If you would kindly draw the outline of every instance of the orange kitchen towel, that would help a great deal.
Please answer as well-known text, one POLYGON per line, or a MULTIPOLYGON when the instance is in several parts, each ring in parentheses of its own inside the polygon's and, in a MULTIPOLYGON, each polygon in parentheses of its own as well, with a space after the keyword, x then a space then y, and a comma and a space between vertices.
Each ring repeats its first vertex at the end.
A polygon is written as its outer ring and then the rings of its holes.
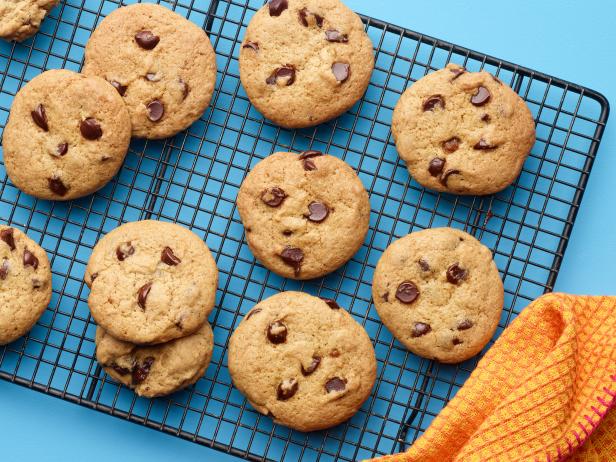
POLYGON ((530 461, 549 462, 569 460, 576 462, 616 462, 616 410, 607 413, 616 404, 616 297, 598 297, 549 294, 535 301, 516 318, 481 360, 463 387, 434 420, 431 425, 406 453, 381 458, 378 462, 449 462, 530 461))

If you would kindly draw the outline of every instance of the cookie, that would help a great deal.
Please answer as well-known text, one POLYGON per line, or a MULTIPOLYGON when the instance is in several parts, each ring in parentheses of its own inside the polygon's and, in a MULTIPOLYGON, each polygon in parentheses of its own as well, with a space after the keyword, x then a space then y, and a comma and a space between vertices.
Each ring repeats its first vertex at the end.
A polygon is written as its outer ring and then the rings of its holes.
POLYGON ((140 346, 118 340, 113 337, 103 329, 99 327, 96 332, 96 356, 106 373, 119 382, 134 390, 140 396, 151 398, 167 395, 191 385, 198 381, 204 374, 210 362, 213 349, 213 337, 212 330, 209 324, 205 323, 198 331, 190 335, 163 344, 152 346, 140 346))
POLYGON ((376 378, 376 361, 373 346, 365 330, 343 309, 332 300, 325 300, 300 292, 282 292, 257 304, 245 317, 230 338, 228 354, 228 366, 234 384, 246 397, 253 407, 263 414, 270 415, 278 423, 305 432, 329 428, 347 420, 355 414, 370 394, 376 378))
POLYGON ((419 80, 406 90, 395 107, 392 124, 392 131, 400 157, 406 162, 408 170, 415 180, 426 187, 437 191, 469 195, 485 195, 500 192, 516 180, 535 141, 535 126, 531 112, 523 100, 508 86, 488 72, 467 72, 464 68, 450 63, 446 68, 432 73, 419 80))
POLYGON ((57 4, 59 0, 0 0, 0 37, 9 40, 22 41, 34 35, 39 30, 41 23, 52 8, 57 4))
POLYGON ((240 50, 239 63, 241 81, 252 104, 267 118, 284 128, 296 128, 313 126, 334 118, 350 109, 362 96, 367 89, 374 66, 373 46, 359 17, 339 0, 271 0, 255 13, 249 24, 240 50))
POLYGON ((307 151, 300 154, 290 153, 275 153, 258 163, 243 181, 237 199, 237 207, 244 225, 248 244, 255 257, 273 272, 288 278, 303 280, 319 277, 332 272, 347 262, 358 250, 364 241, 369 225, 370 205, 368 195, 356 173, 350 166, 340 159, 314 151, 307 151))
POLYGON ((162 6, 153 4, 136 4, 119 8, 107 16, 94 31, 86 46, 83 72, 88 75, 98 75, 111 83, 122 97, 129 110, 132 122, 133 136, 141 138, 158 139, 169 137, 187 128, 201 116, 209 104, 212 96, 216 79, 216 60, 214 51, 206 33, 192 22, 162 6))
POLYGON ((94 248, 85 272, 85 281, 91 290, 88 301, 92 315, 97 323, 117 339, 136 344, 152 344, 161 343, 191 334, 201 327, 214 306, 218 279, 218 271, 209 249, 198 236, 182 226, 170 223, 149 220, 128 223, 116 228, 100 240, 94 248))
POLYGON ((0 345, 5 345, 21 337, 31 329, 46 309, 50 302, 52 291, 50 264, 46 252, 38 245, 18 229, 0 225, 0 345))
POLYGON ((479 353, 492 337, 500 319, 504 300, 503 285, 489 249, 469 234, 452 228, 436 228, 412 233, 396 241, 387 248, 378 262, 374 275, 372 292, 375 306, 382 321, 399 341, 410 350, 420 356, 446 363, 459 363, 479 353))
POLYGON ((89 77, 66 70, 50 70, 34 78, 19 91, 15 97, 3 136, 4 160, 7 174, 16 187, 33 196, 53 200, 68 200, 88 195, 98 190, 111 180, 123 163, 130 141, 130 118, 121 98, 110 84, 97 77, 89 77))

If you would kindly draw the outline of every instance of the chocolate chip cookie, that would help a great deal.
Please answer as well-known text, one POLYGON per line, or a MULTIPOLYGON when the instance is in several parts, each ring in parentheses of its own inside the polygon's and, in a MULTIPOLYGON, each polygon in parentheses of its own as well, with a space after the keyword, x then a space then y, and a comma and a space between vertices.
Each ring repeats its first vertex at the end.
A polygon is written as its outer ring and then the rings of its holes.
POLYGON ((22 232, 15 228, 0 225, 0 345, 5 345, 17 339, 29 331, 41 316, 49 304, 52 294, 50 265, 46 252, 22 232))
POLYGON ((293 128, 313 126, 334 118, 348 110, 359 100, 366 90, 374 67, 373 47, 360 18, 338 0, 271 0, 255 13, 247 28, 240 52, 239 63, 241 81, 253 105, 266 117, 282 127, 293 128))
POLYGON ((145 347, 118 340, 101 328, 97 328, 96 337, 96 356, 106 373, 116 380, 133 389, 140 396, 151 398, 167 395, 194 384, 202 377, 210 362, 213 349, 213 336, 210 324, 206 323, 193 334, 163 344, 145 347))
POLYGON ((234 384, 259 412, 271 416, 276 422, 301 431, 312 431, 332 427, 352 417, 359 409, 371 392, 376 376, 376 361, 373 346, 365 330, 343 309, 334 300, 323 300, 304 293, 294 292, 285 292, 273 296, 259 303, 247 314, 230 339, 228 360, 229 370, 234 384))
POLYGON ((0 37, 8 40, 23 41, 38 32, 41 23, 52 8, 57 4, 59 0, 0 0, 0 37))
POLYGON ((216 79, 216 63, 214 50, 205 32, 189 20, 160 5, 148 4, 135 4, 114 10, 96 28, 86 46, 83 72, 88 75, 98 75, 111 83, 122 97, 129 110, 132 122, 133 136, 142 138, 157 139, 169 137, 187 128, 201 116, 209 104, 212 96, 216 79))
POLYGON ((516 180, 535 141, 535 126, 530 110, 522 99, 508 86, 488 72, 469 72, 456 64, 450 64, 445 68, 430 74, 416 82, 403 94, 395 108, 393 116, 392 131, 400 157, 406 161, 409 172, 420 184, 433 190, 460 194, 488 195, 503 190, 516 180))
POLYGON ((489 249, 469 234, 452 228, 436 228, 412 233, 396 241, 387 248, 378 262, 373 279, 373 299, 380 318, 398 340, 414 353, 424 357, 446 363, 459 363, 479 353, 492 337, 500 319, 504 300, 503 285, 489 249))
POLYGON ((130 140, 130 118, 122 99, 109 83, 97 77, 89 77, 66 70, 50 70, 35 77, 20 90, 15 97, 3 136, 4 158, 7 174, 16 187, 27 193, 39 198, 55 200, 68 200, 88 195, 104 186, 117 173, 125 158, 130 140))
POLYGON ((319 277, 334 271, 348 261, 362 245, 369 226, 370 205, 368 195, 357 175, 347 163, 333 156, 314 151, 307 151, 302 153, 276 153, 259 162, 244 180, 238 193, 237 206, 244 225, 249 246, 256 258, 272 271, 284 277, 303 280, 319 277))
POLYGON ((85 281, 91 289, 88 302, 92 315, 97 323, 117 339, 136 344, 152 344, 161 343, 191 334, 202 326, 214 305, 218 279, 218 271, 209 249, 198 236, 182 226, 170 223, 149 220, 124 224, 110 232, 96 244, 86 269, 85 281))

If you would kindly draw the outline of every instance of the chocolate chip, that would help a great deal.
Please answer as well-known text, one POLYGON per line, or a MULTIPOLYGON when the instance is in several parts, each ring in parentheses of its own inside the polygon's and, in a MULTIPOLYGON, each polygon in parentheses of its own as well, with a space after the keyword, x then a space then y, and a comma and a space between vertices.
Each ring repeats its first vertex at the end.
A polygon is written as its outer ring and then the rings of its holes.
POLYGON ((460 170, 454 169, 450 169, 440 176, 440 182, 443 186, 447 186, 447 184, 448 180, 451 175, 460 174, 460 170))
POLYGON ((32 280, 32 285, 33 289, 38 289, 44 286, 43 282, 40 279, 34 278, 32 280))
POLYGON ((449 153, 452 153, 458 150, 460 143, 460 139, 457 137, 453 137, 448 140, 444 142, 443 143, 442 145, 444 150, 449 153))
POLYGON ((280 16, 282 12, 288 8, 288 1, 286 0, 270 0, 268 3, 270 16, 275 17, 276 17, 280 16))
POLYGON ((152 286, 152 282, 149 282, 144 285, 138 290, 138 304, 144 311, 146 308, 146 302, 152 286))
POLYGON ((147 50, 151 50, 156 47, 160 40, 160 37, 155 35, 150 31, 145 30, 138 32, 135 36, 135 40, 140 47, 147 50))
POLYGON ((445 109, 445 101, 441 95, 434 95, 426 99, 423 104, 423 108, 424 112, 430 111, 434 111, 436 109, 445 109))
POLYGON ((450 70, 454 75, 454 77, 449 81, 453 81, 460 77, 460 76, 466 72, 466 69, 464 68, 455 68, 450 70))
POLYGON ((284 230, 282 233, 283 235, 288 237, 292 235, 293 233, 293 231, 289 230, 284 230))
POLYGON ((117 373, 122 376, 127 375, 132 372, 131 371, 131 370, 127 368, 119 366, 118 364, 114 362, 114 363, 111 364, 111 368, 117 373))
POLYGON ((16 246, 15 247, 14 234, 14 229, 12 228, 7 228, 0 231, 0 239, 6 243, 9 247, 11 251, 15 250, 16 246))
POLYGON ((441 158, 434 158, 430 161, 429 165, 428 170, 431 175, 435 177, 439 176, 442 172, 444 168, 446 160, 441 158))
POLYGON ((383 294, 382 297, 385 302, 388 302, 389 300, 389 292, 387 292, 383 294))
POLYGON ((331 349, 330 355, 331 357, 336 358, 340 356, 340 353, 338 349, 333 349, 332 351, 331 349))
POLYGON ((48 178, 48 186, 50 190, 54 193, 59 196, 65 196, 68 191, 68 189, 64 184, 61 179, 57 177, 52 177, 54 178, 48 178))
POLYGON ((481 118, 481 120, 487 123, 490 122, 491 118, 490 118, 489 114, 485 113, 481 118))
POLYGON ((125 86, 114 80, 113 79, 110 83, 118 92, 123 97, 127 89, 127 86, 125 86))
POLYGON ((123 261, 127 258, 135 253, 135 249, 132 245, 130 241, 126 243, 120 244, 116 249, 116 254, 117 258, 119 261, 123 261))
POLYGON ((91 282, 95 282, 93 281, 98 277, 98 273, 96 272, 90 275, 91 282))
POLYGON ((31 114, 33 121, 42 129, 47 132, 49 130, 47 118, 45 109, 43 105, 39 104, 31 114))
POLYGON ((294 65, 287 64, 285 66, 275 69, 270 76, 266 79, 266 83, 270 85, 276 85, 280 79, 285 86, 290 86, 295 82, 296 72, 294 65))
POLYGON ((148 357, 144 359, 143 364, 137 364, 134 368, 132 372, 132 380, 133 384, 139 384, 146 380, 150 372, 151 367, 155 360, 156 359, 152 357, 148 357))
POLYGON ((278 320, 270 323, 267 329, 267 337, 270 342, 274 344, 280 344, 286 342, 287 334, 288 333, 286 325, 282 322, 278 320))
POLYGON ((247 320, 249 319, 256 314, 260 313, 263 310, 260 308, 255 308, 249 312, 246 316, 245 319, 247 320))
POLYGON ((337 62, 332 65, 332 72, 334 76, 338 82, 343 83, 347 81, 350 76, 351 72, 349 64, 340 62, 337 62))
POLYGON ((161 261, 166 264, 170 266, 176 266, 181 263, 181 259, 180 259, 176 256, 171 248, 167 246, 163 250, 161 254, 161 261))
POLYGON ((431 326, 428 324, 421 322, 416 322, 413 327, 411 334, 412 337, 415 338, 423 336, 427 334, 431 331, 431 326))
POLYGON ((31 252, 27 249, 24 250, 23 259, 23 263, 24 267, 30 266, 36 271, 38 267, 39 263, 39 261, 37 257, 31 252))
POLYGON ((259 46, 258 42, 247 41, 243 46, 243 48, 247 49, 251 49, 256 52, 260 51, 259 50, 259 46))
POLYGON ((159 73, 146 73, 145 77, 147 81, 156 82, 161 81, 162 77, 159 73))
POLYGON ((452 340, 452 344, 455 346, 459 345, 463 343, 463 341, 457 338, 453 338, 452 340))
POLYGON ((324 221, 328 217, 329 213, 329 209, 327 205, 319 202, 311 202, 308 207, 309 213, 305 217, 309 220, 316 223, 320 223, 324 221))
POLYGON ((326 298, 321 298, 330 308, 336 310, 340 309, 340 307, 335 300, 326 298))
POLYGON ((3 261, 2 265, 0 267, 0 280, 4 280, 7 278, 9 269, 9 264, 8 259, 5 258, 3 261))
POLYGON ((396 298, 401 302, 405 304, 411 304, 416 301, 420 293, 418 288, 413 282, 409 281, 403 281, 398 287, 396 293, 396 298))
POLYGON ((308 376, 314 373, 319 366, 321 362, 321 357, 317 356, 313 356, 312 359, 311 364, 306 368, 305 369, 302 363, 301 368, 302 375, 307 376, 308 376))
POLYGON ((447 270, 446 274, 448 282, 456 285, 466 278, 468 274, 467 270, 463 268, 456 262, 450 266, 447 270))
POLYGON ((190 91, 190 88, 186 82, 181 79, 178 80, 178 81, 182 90, 183 101, 184 100, 187 98, 187 97, 190 91))
POLYGON ((467 330, 473 327, 474 324, 473 323, 471 320, 465 319, 458 324, 457 329, 462 331, 463 330, 467 330))
POLYGON ((294 268, 295 277, 299 276, 302 262, 304 258, 304 253, 300 248, 296 248, 287 246, 281 253, 280 256, 284 263, 294 268))
POLYGON ((425 272, 430 271, 430 267, 428 262, 425 259, 421 258, 418 261, 418 263, 421 269, 425 272))
POLYGON ((300 153, 298 157, 301 160, 305 160, 311 158, 325 156, 322 152, 314 150, 308 150, 300 153))
POLYGON ((261 200, 267 205, 274 208, 281 206, 284 201, 288 196, 286 194, 284 190, 278 187, 273 187, 263 191, 261 194, 261 200))
POLYGON ((149 120, 153 122, 157 122, 161 120, 164 114, 164 106, 162 102, 158 100, 152 100, 147 106, 147 116, 149 120))
POLYGON ((325 388, 327 392, 327 393, 338 392, 344 391, 346 387, 346 380, 342 379, 338 377, 334 377, 330 379, 325 383, 325 388))
POLYGON ((68 143, 61 143, 57 146, 56 151, 57 156, 63 156, 67 153, 68 149, 68 143))
POLYGON ((496 146, 491 144, 482 138, 474 145, 474 149, 477 150, 490 150, 495 149, 498 147, 496 146))
POLYGON ((311 25, 309 19, 312 16, 316 25, 320 28, 322 27, 324 19, 323 17, 315 13, 310 12, 307 8, 302 8, 298 13, 300 23, 307 28, 311 25))
POLYGON ((348 35, 346 34, 341 34, 338 30, 332 29, 328 29, 330 30, 325 31, 326 40, 330 42, 339 43, 348 43, 348 35))
POLYGON ((491 96, 490 91, 485 87, 481 86, 477 88, 477 92, 471 97, 471 103, 476 106, 482 106, 486 104, 490 100, 491 96))
POLYGON ((278 385, 277 390, 277 399, 281 401, 285 401, 291 398, 295 395, 298 390, 298 381, 294 378, 289 379, 285 379, 278 385))
POLYGON ((80 130, 83 137, 89 140, 95 140, 100 138, 103 134, 102 129, 99 123, 96 119, 90 117, 83 120, 80 124, 80 130))

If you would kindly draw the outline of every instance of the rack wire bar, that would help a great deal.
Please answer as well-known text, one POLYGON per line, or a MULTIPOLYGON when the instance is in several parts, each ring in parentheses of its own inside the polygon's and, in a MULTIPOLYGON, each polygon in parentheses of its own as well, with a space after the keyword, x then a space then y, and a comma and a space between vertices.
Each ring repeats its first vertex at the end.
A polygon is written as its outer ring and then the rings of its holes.
MULTIPOLYGON (((218 80, 211 107, 189 130, 164 141, 133 141, 124 166, 112 182, 92 196, 66 203, 42 201, 21 193, 6 178, 4 164, 0 162, 0 222, 23 229, 46 249, 52 261, 54 290, 50 306, 30 334, 0 350, 0 378, 251 460, 296 461, 351 461, 394 452, 413 442, 462 385, 477 363, 476 358, 456 366, 443 365, 411 355, 381 324, 371 301, 371 280, 378 258, 390 242, 416 229, 450 225, 470 232, 491 248, 505 285, 505 306, 497 334, 531 301, 553 287, 608 117, 609 105, 602 95, 584 87, 371 18, 361 17, 375 46, 376 68, 366 95, 350 112, 331 122, 312 129, 287 131, 270 124, 251 106, 240 84, 237 59, 244 30, 263 0, 181 0, 162 3, 207 30, 217 52, 218 80), (94 325, 87 306, 88 289, 83 282, 84 267, 97 240, 119 224, 147 218, 178 222, 202 236, 214 254, 221 272, 216 307, 210 319, 214 326, 215 344, 212 364, 197 385, 164 399, 144 400, 109 379, 94 358, 94 325), (374 344, 378 360, 377 382, 370 398, 352 420, 328 431, 303 434, 273 424, 270 418, 259 415, 232 386, 225 357, 228 338, 245 313, 259 300, 282 290, 301 290, 335 299, 364 325, 374 344), (427 191, 410 178, 396 151, 390 133, 391 112, 401 93, 412 82, 451 61, 473 70, 486 69, 514 88, 527 102, 537 123, 537 141, 518 181, 506 190, 490 197, 461 197, 427 191), (242 179, 255 163, 275 151, 315 149, 339 156, 355 168, 371 196, 370 229, 364 246, 345 267, 324 278, 302 283, 277 277, 255 261, 248 248, 234 202, 242 179)), ((44 23, 40 33, 23 44, 0 42, 0 130, 4 129, 13 97, 25 83, 44 70, 55 68, 80 69, 85 45, 91 32, 104 16, 121 5, 118 0, 63 0, 44 23)))

